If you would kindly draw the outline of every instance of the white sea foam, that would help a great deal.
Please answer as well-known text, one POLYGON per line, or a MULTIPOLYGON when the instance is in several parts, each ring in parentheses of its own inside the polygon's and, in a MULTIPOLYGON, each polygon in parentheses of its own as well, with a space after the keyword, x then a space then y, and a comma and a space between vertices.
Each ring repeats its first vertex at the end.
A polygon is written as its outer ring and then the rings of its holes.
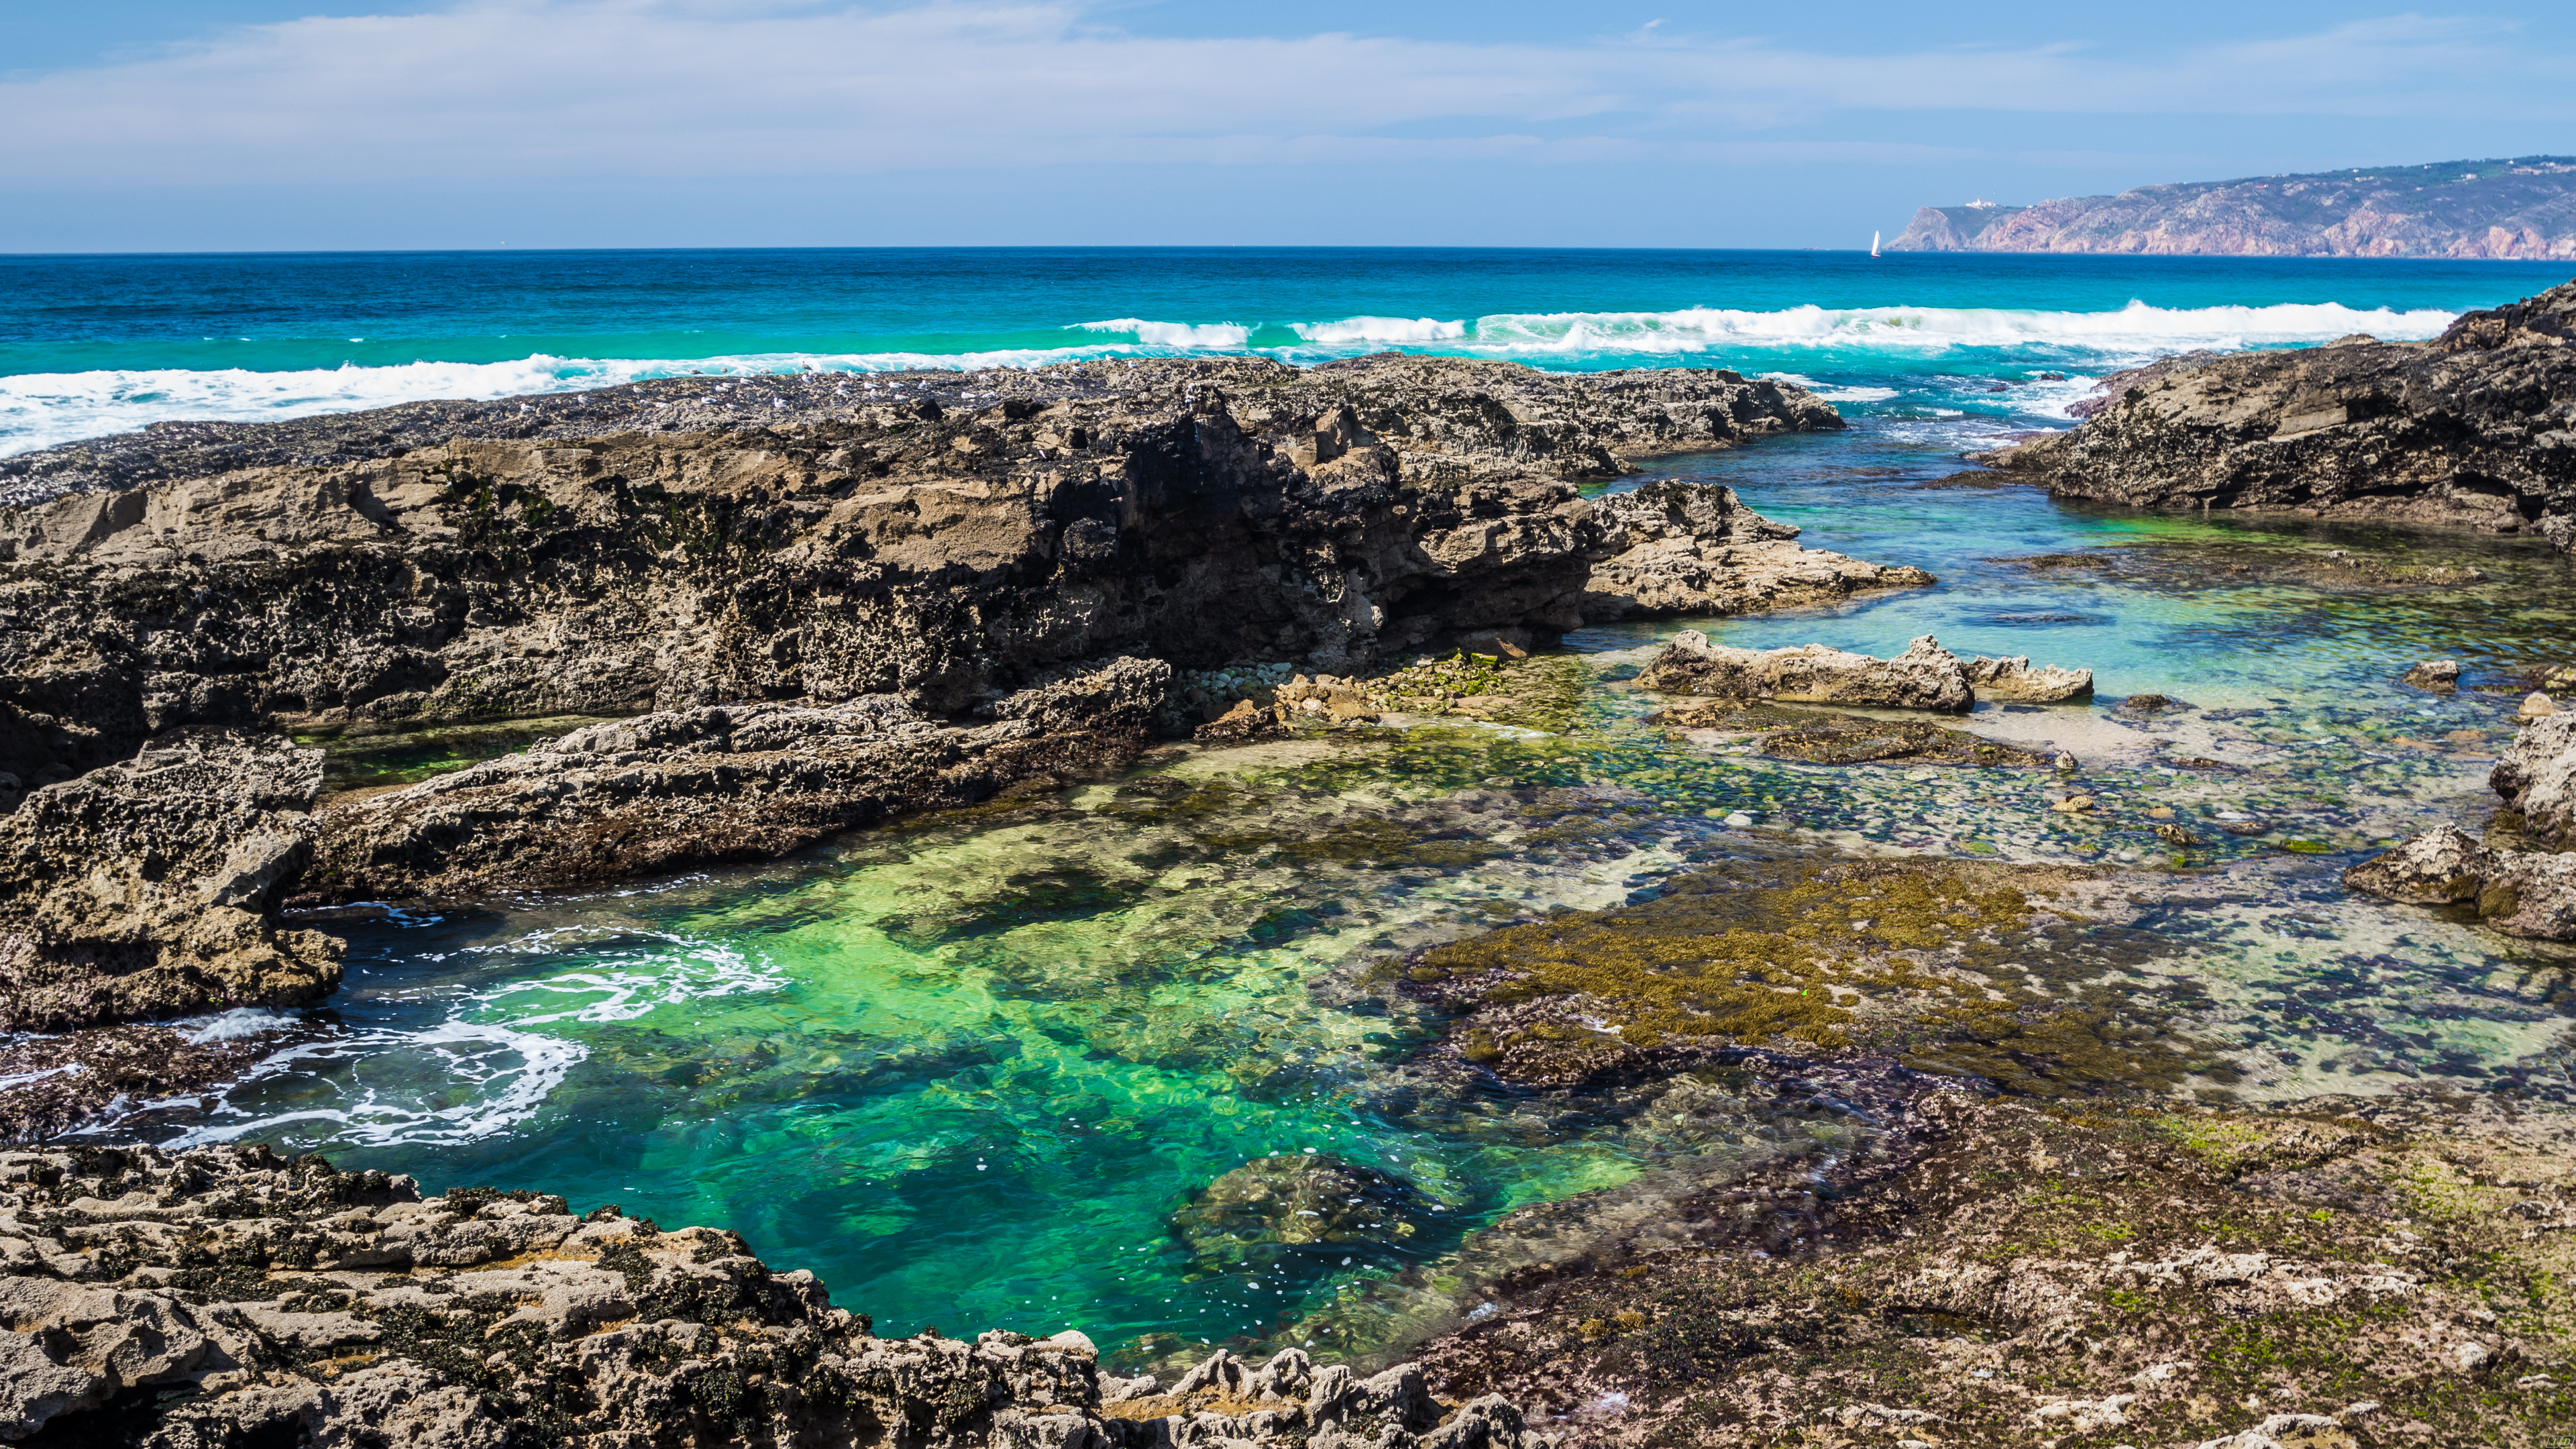
POLYGON ((1363 316, 1325 322, 1289 324, 1292 331, 1307 342, 1328 346, 1364 343, 1384 345, 1423 344, 1464 340, 1471 324, 1461 321, 1445 321, 1429 318, 1407 319, 1363 316))
MULTIPOLYGON (((1251 325, 1120 318, 1074 324, 1065 330, 1100 339, 1062 347, 953 352, 773 353, 686 359, 593 359, 538 355, 490 364, 433 362, 273 372, 221 369, 109 370, 0 376, 0 456, 133 429, 161 419, 277 420, 435 398, 480 399, 581 389, 691 373, 741 376, 1034 367, 1095 358, 1250 351, 1306 363, 1395 345, 1564 366, 1721 362, 1738 353, 1746 365, 1787 353, 1872 353, 1916 361, 1961 348, 1999 350, 2062 369, 2102 370, 2177 351, 2311 344, 2362 331, 2393 341, 2435 336, 2455 315, 2439 310, 2356 309, 2333 303, 2162 309, 2134 301, 2122 309, 2098 312, 1907 307, 1674 310, 1495 314, 1468 320, 1363 316, 1286 324, 1296 343, 1254 349, 1251 325)), ((1879 388, 1850 387, 1823 394, 1837 401, 1883 401, 1879 388)))
POLYGON ((1123 318, 1074 324, 1082 331, 1130 334, 1147 347, 1195 350, 1240 350, 1248 344, 1251 334, 1249 327, 1231 323, 1195 324, 1123 318))
POLYGON ((333 1142, 346 1145, 451 1144, 486 1139, 531 1118, 588 1052, 581 1044, 502 1025, 455 1020, 418 1032, 377 1029, 286 1049, 259 1064, 249 1081, 226 1095, 240 1096, 246 1086, 292 1070, 310 1078, 295 1099, 305 1103, 328 1091, 324 1102, 260 1114, 220 1106, 215 1117, 167 1145, 181 1147, 235 1140, 297 1124, 326 1127, 333 1142), (345 1061, 338 1071, 316 1072, 314 1067, 345 1061))

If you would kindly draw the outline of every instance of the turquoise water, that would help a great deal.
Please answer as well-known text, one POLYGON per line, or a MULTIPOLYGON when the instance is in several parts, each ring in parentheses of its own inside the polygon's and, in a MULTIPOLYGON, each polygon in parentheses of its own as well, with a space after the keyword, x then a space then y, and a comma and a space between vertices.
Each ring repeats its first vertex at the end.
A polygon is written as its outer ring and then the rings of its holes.
MULTIPOLYGON (((2300 345, 2365 329, 2391 338, 2428 336, 2459 309, 2500 303, 2564 280, 2566 268, 2540 263, 1896 255, 1834 253, 1243 248, 377 254, 159 257, 0 257, 0 454, 130 428, 164 417, 277 418, 434 397, 492 397, 696 371, 748 372, 1038 364, 1080 357, 1254 350, 1300 362, 1394 347, 1514 358, 1556 368, 1687 364, 1806 375, 1865 413, 1949 406, 1955 380, 2051 369, 2082 373, 2191 347, 2300 345)), ((2048 421, 2080 389, 1977 400, 1970 409, 2048 421)))
MULTIPOLYGON (((1498 1272, 1584 1243, 1590 1204, 1634 1212, 1770 1161, 1830 1155, 1869 1130, 1867 1115, 1732 1069, 1578 1093, 1519 1090, 1420 1050, 1439 1027, 1396 986, 1404 953, 1497 924, 1642 899, 1692 866, 1820 848, 2120 869, 2065 942, 2089 1002, 2200 1044, 2188 1094, 2241 1101, 2442 1087, 2563 1095, 2571 1021, 2564 955, 2341 892, 2339 870, 2404 831, 2478 816, 2523 668, 2565 657, 2576 601, 2566 563, 2521 540, 2073 510, 2021 485, 1955 486, 1959 453, 2056 418, 2096 372, 2177 345, 2293 345, 2357 329, 2425 336, 2451 314, 2559 279, 2509 266, 1696 254, 797 253, 736 257, 19 262, 10 341, 18 434, 142 418, 184 392, 251 415, 386 397, 426 378, 551 386, 669 366, 873 366, 922 351, 1185 348, 1191 334, 1063 333, 1066 323, 1129 318, 1245 331, 1194 342, 1309 357, 1379 345, 1313 323, 1377 315, 1459 328, 1416 344, 1580 366, 1716 362, 1814 379, 1855 426, 1655 464, 1646 474, 1723 481, 1816 546, 1934 570, 1942 585, 1795 615, 1589 629, 1529 663, 1575 700, 1549 730, 1447 722, 1166 759, 1028 811, 915 821, 766 866, 351 925, 349 985, 249 1082, 214 1103, 149 1106, 124 1128, 179 1142, 249 1137, 447 1184, 490 1183, 742 1231, 772 1263, 810 1268, 883 1331, 1082 1328, 1130 1363, 1224 1342, 1368 1352, 1459 1320, 1498 1272), (1928 631, 1953 648, 2096 668, 2104 695, 2086 706, 1981 708, 1972 728, 2078 755, 2096 814, 2055 812, 2055 774, 1773 762, 1728 739, 1667 735, 1629 681, 1677 627, 1748 645, 1820 642, 1886 654, 1928 631), (1367 1221, 1328 1241, 1190 1237, 1188 1207, 1228 1174, 1310 1156, 1378 1174, 1367 1221), (2393 683, 2407 664, 2457 656, 2476 687, 2438 698, 2393 683), (2118 702, 2151 691, 2188 707, 2150 716, 2118 702), (2467 582, 2406 583, 2419 568, 2477 569, 2467 582), (330 362, 335 329, 381 349, 330 362)), ((205 1023, 209 1033, 279 1025, 255 1013, 205 1023)), ((2050 1090, 2121 1090, 2061 1074, 2050 1090)))

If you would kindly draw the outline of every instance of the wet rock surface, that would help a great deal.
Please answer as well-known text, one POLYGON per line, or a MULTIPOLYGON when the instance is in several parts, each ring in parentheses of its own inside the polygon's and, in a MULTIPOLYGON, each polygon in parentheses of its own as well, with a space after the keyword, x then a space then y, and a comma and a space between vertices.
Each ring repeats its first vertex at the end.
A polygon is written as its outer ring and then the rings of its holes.
POLYGON ((963 726, 924 717, 895 697, 871 696, 824 707, 754 704, 662 712, 577 730, 551 742, 403 789, 347 801, 322 812, 314 861, 297 898, 302 903, 460 900, 504 889, 554 887, 629 878, 721 862, 771 858, 906 811, 975 804, 1023 782, 1064 780, 1115 770, 1143 750, 1171 673, 1161 661, 1119 659, 998 700, 990 724, 963 726))
POLYGON ((1620 476, 1634 453, 1716 447, 1841 420, 1803 389, 1709 370, 1565 375, 1462 359, 1382 357, 1301 370, 1253 359, 1077 364, 1026 372, 741 380, 689 378, 489 404, 423 404, 273 425, 175 424, 6 460, 12 506, 0 507, 0 771, 42 784, 121 758, 152 732, 189 723, 331 729, 900 694, 929 712, 958 713, 1072 662, 1142 652, 1188 667, 1275 658, 1348 673, 1377 653, 1476 628, 1568 629, 1583 622, 1594 560, 1618 555, 1631 523, 1579 496, 1569 480, 1620 476))
POLYGON ((173 1154, 138 1148, 0 1154, 0 1289, 12 1306, 0 1343, 12 1370, 0 1392, 0 1436, 43 1443, 207 1449, 253 1443, 408 1444, 498 1449, 513 1444, 1036 1446, 1080 1449, 1237 1443, 1397 1449, 1543 1449, 1507 1400, 1437 1401, 1410 1364, 1364 1378, 1291 1350, 1256 1371, 1220 1353, 1162 1394, 1149 1379, 1103 1378, 1093 1345, 1079 1333, 877 1340, 866 1318, 835 1308, 809 1273, 772 1271, 733 1233, 659 1227, 608 1208, 577 1217, 558 1197, 472 1189, 424 1199, 410 1178, 335 1171, 319 1160, 223 1146, 173 1154))
POLYGON ((0 819, 0 1031, 54 1031, 248 1006, 289 1006, 318 1001, 339 984, 341 947, 331 936, 275 926, 267 915, 293 886, 311 856, 311 808, 322 777, 322 751, 227 729, 176 732, 152 741, 134 759, 31 791, 0 819))
POLYGON ((2324 517, 2384 519, 2540 535, 2564 552, 2576 551, 2576 282, 2507 306, 2464 315, 2433 343, 2407 346, 2354 337, 2320 348, 2238 354, 2141 378, 2074 430, 2013 448, 1999 459, 2006 468, 2044 476, 2057 496, 2161 508, 2293 510, 2324 517))

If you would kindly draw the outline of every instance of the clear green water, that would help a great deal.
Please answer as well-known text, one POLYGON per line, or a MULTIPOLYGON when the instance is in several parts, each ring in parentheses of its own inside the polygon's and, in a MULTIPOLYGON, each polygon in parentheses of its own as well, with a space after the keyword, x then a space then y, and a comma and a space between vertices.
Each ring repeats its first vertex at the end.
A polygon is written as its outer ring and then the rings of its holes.
POLYGON ((1580 1247, 1586 1203, 1637 1206, 1779 1156, 1832 1150, 1868 1129, 1866 1117, 1719 1074, 1578 1095, 1514 1090, 1414 1054, 1435 1028, 1391 988, 1386 962, 1415 947, 1553 909, 1617 905, 1694 864, 1750 851, 1824 847, 2129 867, 2118 928, 2161 944, 2088 984, 2089 997, 2173 1023, 2207 1045, 2210 1068, 2190 1089, 2251 1099, 2422 1088, 2562 1092, 2571 1005, 2563 958, 2436 915, 2347 897, 2334 877, 2363 850, 2436 820, 2476 817, 2514 695, 2425 696, 2393 682, 2417 658, 2461 657, 2478 685, 2565 654, 2576 569, 2521 542, 2078 513, 2026 489, 1915 488, 1953 473, 1973 426, 1901 419, 1670 464, 1656 471, 1728 482, 1818 546, 1934 569, 1943 586, 1804 615, 1701 623, 1729 643, 1828 643, 1885 654, 1913 635, 2099 670, 2100 704, 1979 711, 1972 727, 2073 750, 2102 812, 2075 819, 2048 809, 2060 782, 2031 772, 1804 767, 1651 730, 1629 677, 1683 621, 1587 631, 1529 667, 1569 672, 1581 702, 1562 733, 1450 724, 1185 757, 1075 792, 1049 811, 916 822, 767 866, 355 927, 347 988, 262 1075, 210 1109, 164 1107, 129 1125, 188 1140, 249 1136, 448 1184, 528 1185, 658 1218, 738 1228, 774 1264, 809 1267, 882 1330, 1081 1327, 1132 1361, 1226 1340, 1363 1350, 1450 1322, 1510 1262, 1580 1247), (1171 1225, 1191 1196, 1249 1161, 1311 1151, 1400 1177, 1420 1194, 1371 1239, 1240 1254, 1194 1250, 1171 1225), (2353 588, 2316 573, 2334 548, 2375 560, 2477 567, 2487 582, 2440 590, 2353 588), (2150 833, 2158 805, 2207 843, 2180 854, 2150 833), (2091 551, 2102 564, 2037 571, 1999 559, 2091 551), (2149 690, 2193 707, 2143 718, 2113 702, 2149 690), (2175 766, 2183 755, 2235 762, 2221 772, 2175 766))

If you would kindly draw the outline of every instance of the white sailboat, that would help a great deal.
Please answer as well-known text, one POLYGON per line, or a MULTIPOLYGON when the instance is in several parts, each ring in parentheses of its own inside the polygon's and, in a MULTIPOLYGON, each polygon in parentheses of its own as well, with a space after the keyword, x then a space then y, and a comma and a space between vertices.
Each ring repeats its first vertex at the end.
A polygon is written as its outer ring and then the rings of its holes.
POLYGON ((1880 232, 1874 230, 1872 243, 1869 254, 1872 258, 1880 257, 1880 232))

